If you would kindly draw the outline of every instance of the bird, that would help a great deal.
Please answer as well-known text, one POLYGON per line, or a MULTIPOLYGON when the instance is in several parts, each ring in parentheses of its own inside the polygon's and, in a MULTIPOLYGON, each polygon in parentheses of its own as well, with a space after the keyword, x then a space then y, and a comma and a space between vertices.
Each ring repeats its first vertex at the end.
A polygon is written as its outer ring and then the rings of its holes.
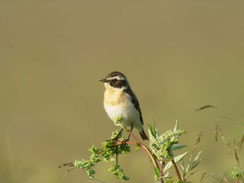
MULTIPOLYGON (((114 122, 116 126, 120 126, 121 128, 120 132, 117 134, 122 134, 120 133, 124 130, 129 131, 129 127, 130 128, 130 132, 135 128, 138 130, 140 135, 143 140, 148 140, 148 138, 144 130, 143 126, 143 122, 142 113, 140 107, 139 102, 136 96, 132 90, 126 76, 122 73, 118 71, 114 71, 110 73, 105 77, 106 78, 99 80, 104 83, 105 88, 104 97, 104 107, 106 112, 110 119, 114 122)), ((126 139, 129 140, 130 136, 131 135, 126 139)))

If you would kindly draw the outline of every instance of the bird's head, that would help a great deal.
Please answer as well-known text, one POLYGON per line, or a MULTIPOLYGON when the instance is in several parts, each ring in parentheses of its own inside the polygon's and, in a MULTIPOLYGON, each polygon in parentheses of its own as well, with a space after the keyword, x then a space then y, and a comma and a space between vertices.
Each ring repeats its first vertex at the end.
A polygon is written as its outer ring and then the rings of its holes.
POLYGON ((105 77, 106 78, 99 80, 104 83, 106 89, 110 88, 115 89, 124 89, 129 87, 129 84, 126 77, 123 73, 117 71, 113 71, 115 72, 112 72, 105 77))

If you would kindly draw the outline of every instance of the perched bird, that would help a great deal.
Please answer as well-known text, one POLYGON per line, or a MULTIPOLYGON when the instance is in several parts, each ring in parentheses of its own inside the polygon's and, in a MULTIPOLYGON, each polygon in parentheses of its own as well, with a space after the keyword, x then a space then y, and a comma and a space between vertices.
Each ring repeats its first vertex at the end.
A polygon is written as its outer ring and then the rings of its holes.
POLYGON ((139 130, 140 135, 143 140, 147 140, 148 138, 143 128, 143 120, 142 115, 137 97, 135 95, 131 89, 128 81, 125 75, 120 72, 116 71, 114 71, 106 76, 105 79, 99 80, 104 83, 105 87, 104 100, 104 107, 106 112, 112 121, 114 121, 115 125, 119 126, 123 127, 122 128, 119 134, 125 129, 128 130, 128 127, 130 127, 130 131, 132 131, 134 127, 139 130))

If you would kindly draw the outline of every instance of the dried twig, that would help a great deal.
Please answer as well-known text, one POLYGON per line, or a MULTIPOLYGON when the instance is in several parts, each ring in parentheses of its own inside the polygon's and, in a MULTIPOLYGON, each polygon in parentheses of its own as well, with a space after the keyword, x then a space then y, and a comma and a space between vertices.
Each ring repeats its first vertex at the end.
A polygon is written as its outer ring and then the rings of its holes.
POLYGON ((198 111, 210 108, 216 108, 217 109, 215 106, 211 105, 207 105, 203 106, 195 110, 196 111, 198 111))
POLYGON ((70 163, 64 163, 63 165, 59 165, 58 168, 61 168, 67 166, 72 166, 73 168, 74 164, 73 162, 68 162, 70 163))
POLYGON ((201 138, 203 135, 203 131, 201 131, 197 137, 194 144, 193 148, 191 152, 191 157, 193 155, 196 149, 200 142, 201 138))

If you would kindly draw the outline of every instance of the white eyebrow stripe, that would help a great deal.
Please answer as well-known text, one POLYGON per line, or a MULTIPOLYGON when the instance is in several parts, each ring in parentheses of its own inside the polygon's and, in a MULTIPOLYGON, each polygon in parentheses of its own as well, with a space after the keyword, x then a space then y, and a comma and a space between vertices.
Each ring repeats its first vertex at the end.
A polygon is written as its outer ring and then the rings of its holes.
POLYGON ((113 76, 115 77, 111 77, 107 78, 107 80, 111 80, 115 79, 120 80, 125 80, 127 79, 121 76, 113 76))

